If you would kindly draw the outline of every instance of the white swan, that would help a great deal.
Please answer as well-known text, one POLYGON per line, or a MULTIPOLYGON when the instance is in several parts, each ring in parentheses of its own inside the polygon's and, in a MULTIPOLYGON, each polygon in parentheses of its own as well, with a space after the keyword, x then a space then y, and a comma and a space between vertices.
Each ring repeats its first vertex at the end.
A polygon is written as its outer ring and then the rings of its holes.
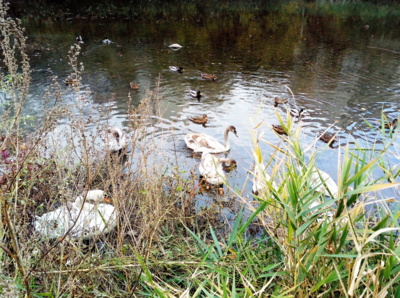
POLYGON ((266 167, 264 166, 262 153, 260 147, 260 141, 262 136, 264 132, 257 132, 255 140, 255 147, 253 151, 255 162, 253 177, 253 181, 252 190, 253 194, 257 196, 262 193, 268 190, 268 181, 274 189, 278 189, 277 184, 272 180, 270 175, 266 171, 266 167))
POLYGON ((213 185, 221 185, 225 183, 226 179, 224 168, 223 166, 228 164, 231 167, 236 165, 236 160, 229 158, 219 158, 207 151, 203 151, 201 161, 199 165, 199 171, 204 180, 209 183, 213 185))
POLYGON ((108 151, 115 152, 121 152, 121 151, 127 144, 127 140, 125 135, 120 128, 116 127, 115 127, 108 129, 106 139, 106 144, 108 151))
POLYGON ((87 192, 85 201, 84 197, 81 195, 76 198, 75 202, 64 205, 53 211, 44 214, 40 217, 37 218, 34 224, 35 230, 45 237, 51 238, 62 237, 69 231, 69 235, 74 238, 90 239, 103 233, 107 233, 116 226, 116 212, 114 207, 109 204, 100 204, 100 202, 104 200, 104 191, 100 190, 92 190, 87 192), (89 202, 94 200, 94 204, 89 202))
POLYGON ((265 192, 268 188, 269 187, 267 182, 271 183, 271 184, 274 189, 278 189, 278 187, 276 183, 271 178, 271 177, 266 171, 264 164, 261 162, 257 162, 255 165, 254 170, 253 181, 252 190, 253 192, 256 196, 263 192, 265 192))
POLYGON ((181 73, 183 72, 183 68, 182 67, 174 66, 169 66, 169 68, 172 72, 173 71, 181 73))
POLYGON ((315 190, 319 192, 324 193, 325 196, 331 196, 331 194, 333 198, 337 198, 338 194, 338 187, 336 183, 331 177, 330 175, 323 171, 319 169, 315 168, 312 173, 311 176, 311 182, 310 187, 312 188, 316 188, 315 190))
POLYGON ((205 134, 197 133, 189 133, 185 135, 184 139, 187 147, 194 150, 194 152, 202 152, 207 151, 211 153, 219 153, 231 150, 230 149, 230 144, 228 135, 230 131, 233 132, 237 138, 236 128, 234 126, 230 126, 226 128, 224 135, 225 145, 222 144, 217 140, 215 138, 205 134))

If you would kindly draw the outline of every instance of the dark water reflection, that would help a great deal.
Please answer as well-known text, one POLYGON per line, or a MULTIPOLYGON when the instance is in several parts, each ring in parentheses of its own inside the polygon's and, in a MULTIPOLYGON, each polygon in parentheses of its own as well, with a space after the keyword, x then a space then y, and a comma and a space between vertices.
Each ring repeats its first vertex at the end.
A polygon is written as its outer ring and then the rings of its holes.
MULTIPOLYGON (((381 139, 380 132, 366 125, 365 119, 378 128, 382 110, 389 119, 399 117, 400 103, 400 32, 389 24, 366 24, 358 20, 329 16, 314 16, 277 13, 262 16, 244 15, 240 18, 203 19, 193 23, 183 21, 175 23, 155 22, 148 23, 108 22, 41 23, 27 22, 26 26, 31 46, 31 63, 34 69, 32 87, 32 105, 41 98, 51 76, 58 75, 60 83, 70 72, 66 55, 76 36, 82 35, 84 41, 81 60, 85 66, 82 82, 92 90, 91 102, 95 105, 112 107, 111 122, 124 126, 129 92, 137 105, 145 95, 148 88, 154 89, 159 76, 165 121, 153 130, 157 137, 177 140, 182 167, 192 168, 198 163, 190 158, 182 139, 188 131, 204 132, 221 139, 226 126, 235 124, 240 138, 233 137, 230 155, 239 161, 238 171, 230 176, 234 187, 241 189, 251 165, 251 129, 263 120, 266 125, 264 137, 273 144, 278 145, 280 140, 267 126, 278 123, 272 103, 275 96, 291 98, 288 87, 293 91, 296 104, 308 110, 303 122, 304 144, 310 144, 315 136, 331 126, 330 132, 339 131, 342 144, 347 141, 369 147, 373 141, 381 139), (208 114, 211 123, 206 129, 187 120, 187 116, 208 114), (204 96, 200 102, 188 96, 188 90, 201 90, 204 96), (219 78, 214 82, 201 79, 200 72, 215 73, 219 78), (184 66, 184 73, 180 74, 169 70, 168 65, 184 66), (167 48, 170 43, 179 43, 184 47, 176 52, 167 48), (129 84, 132 80, 142 86, 139 91, 130 91, 129 84), (102 45, 101 40, 106 37, 114 42, 109 45, 102 45)), ((318 166, 336 178, 338 149, 326 149, 319 157, 318 166)), ((399 164, 399 156, 393 155, 390 160, 392 164, 399 164)), ((270 147, 265 147, 265 158, 272 152, 270 147)), ((396 140, 394 150, 398 153, 400 142, 396 140)), ((389 191, 387 195, 398 196, 398 192, 389 191)), ((325 143, 317 143, 317 147, 325 148, 325 143)), ((278 107, 278 111, 284 113, 283 107, 278 107)))

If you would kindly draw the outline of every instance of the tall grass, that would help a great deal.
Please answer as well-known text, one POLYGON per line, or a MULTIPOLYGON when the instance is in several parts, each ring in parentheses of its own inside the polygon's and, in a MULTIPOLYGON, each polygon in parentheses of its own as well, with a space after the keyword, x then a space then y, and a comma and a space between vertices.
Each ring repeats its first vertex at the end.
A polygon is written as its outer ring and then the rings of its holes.
MULTIPOLYGON (((263 140, 276 151, 264 161, 258 142, 254 141, 254 159, 257 164, 266 164, 271 180, 265 181, 266 188, 250 202, 237 192, 238 204, 244 205, 227 235, 222 234, 215 223, 218 215, 206 210, 196 213, 195 204, 198 180, 185 174, 177 160, 166 161, 163 145, 148 132, 149 125, 159 116, 158 89, 146 96, 138 107, 130 106, 127 128, 130 142, 126 158, 104 153, 104 132, 107 125, 98 120, 107 117, 107 111, 101 111, 97 119, 87 107, 88 93, 79 82, 84 68, 79 63, 80 45, 72 46, 69 56, 71 75, 78 82, 69 90, 77 98, 73 106, 64 102, 62 89, 55 80, 43 104, 44 116, 36 119, 34 131, 23 129, 24 117, 23 112, 29 103, 30 66, 25 51, 25 39, 19 22, 6 17, 6 8, 0 0, 0 29, 4 37, 1 44, 7 70, 3 87, 1 132, 0 197, 1 202, 0 243, 1 275, 0 294, 31 297, 104 296, 110 297, 145 296, 175 297, 180 296, 300 297, 317 296, 334 297, 339 296, 396 297, 399 284, 399 247, 398 232, 399 210, 390 206, 389 200, 378 196, 379 190, 398 186, 399 169, 388 165, 386 154, 399 154, 389 137, 382 151, 340 148, 338 154, 338 191, 327 196, 318 189, 327 185, 315 167, 319 153, 312 144, 305 148, 299 141, 301 132, 287 114, 287 120, 279 119, 290 133, 281 147, 276 147, 263 140), (38 216, 72 200, 80 193, 97 188, 107 191, 118 213, 118 226, 110 233, 88 241, 73 239, 67 234, 56 239, 46 239, 34 230, 33 223, 38 216), (377 179, 371 172, 381 168, 383 175, 377 179), (70 119, 61 129, 57 124, 59 119, 70 119)), ((259 130, 270 129, 260 125, 259 130)))

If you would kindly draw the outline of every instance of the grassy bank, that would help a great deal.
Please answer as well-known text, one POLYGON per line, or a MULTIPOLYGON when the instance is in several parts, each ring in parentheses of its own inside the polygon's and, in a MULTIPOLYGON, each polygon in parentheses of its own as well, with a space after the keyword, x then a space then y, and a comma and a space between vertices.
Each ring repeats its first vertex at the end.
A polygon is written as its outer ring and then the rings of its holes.
MULTIPOLYGON (((312 143, 307 146, 300 143, 301 127, 295 125, 289 114, 281 123, 289 134, 279 148, 262 138, 261 132, 270 128, 261 123, 254 126, 253 159, 261 174, 259 178, 265 187, 249 201, 250 195, 231 188, 238 211, 231 227, 220 221, 219 209, 211 207, 200 209, 195 206, 200 188, 196 169, 188 169, 165 153, 163 145, 148 133, 150 124, 160 117, 158 88, 149 92, 138 107, 130 106, 126 130, 130 144, 126 158, 105 152, 105 138, 107 110, 93 112, 88 109, 89 93, 79 85, 83 67, 79 62, 80 45, 73 45, 68 56, 74 82, 69 91, 76 95, 76 105, 70 106, 64 101, 62 89, 54 79, 43 102, 44 117, 32 120, 21 113, 29 104, 30 64, 25 52, 25 40, 19 23, 7 18, 5 9, 1 6, 0 11, 3 57, 8 70, 2 73, 2 96, 0 186, 1 192, 0 253, 1 269, 0 295, 39 297, 127 297, 131 296, 190 297, 218 296, 329 297, 398 297, 400 281, 399 212, 398 201, 381 196, 380 190, 399 187, 400 166, 389 164, 385 157, 400 152, 393 142, 399 131, 382 131, 383 143, 371 148, 338 147, 338 187, 332 190, 315 166, 320 154, 312 143), (60 207, 90 189, 105 189, 118 215, 116 226, 112 231, 89 240, 75 239, 69 233, 52 239, 39 234, 34 228, 36 217, 60 207), (259 149, 259 142, 270 145, 274 153, 265 157, 259 149), (68 119, 63 126, 59 126, 59 119, 68 119)), ((249 172, 249 181, 253 179, 254 169, 249 172)))

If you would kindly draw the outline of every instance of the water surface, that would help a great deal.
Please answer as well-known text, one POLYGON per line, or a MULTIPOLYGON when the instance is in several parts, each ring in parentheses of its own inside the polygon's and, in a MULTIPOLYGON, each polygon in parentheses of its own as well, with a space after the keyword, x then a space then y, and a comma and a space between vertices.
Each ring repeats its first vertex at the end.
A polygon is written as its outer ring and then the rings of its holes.
MULTIPOLYGON (((239 138, 231 137, 232 148, 228 155, 238 161, 239 169, 228 177, 233 188, 241 189, 252 166, 252 129, 262 122, 263 137, 274 145, 280 145, 282 141, 269 127, 279 123, 275 111, 285 116, 284 106, 273 108, 274 97, 289 97, 291 107, 301 107, 308 111, 301 124, 303 133, 302 141, 305 146, 312 143, 315 137, 326 130, 339 135, 341 144, 348 142, 352 146, 356 143, 367 148, 375 141, 381 142, 382 137, 378 127, 382 112, 391 120, 400 116, 400 31, 389 23, 366 23, 361 20, 329 15, 292 14, 285 11, 260 15, 246 15, 242 18, 204 18, 195 22, 156 22, 142 23, 126 21, 74 21, 62 23, 29 22, 25 24, 32 49, 30 53, 33 76, 30 106, 34 111, 49 84, 51 77, 57 76, 61 84, 71 71, 66 56, 77 35, 83 36, 81 61, 84 65, 83 85, 91 88, 90 105, 111 108, 111 113, 102 120, 126 128, 128 92, 136 105, 145 97, 147 91, 155 88, 159 77, 163 120, 151 129, 155 137, 165 142, 166 152, 176 152, 181 168, 194 169, 198 162, 185 147, 183 136, 189 132, 204 132, 222 140, 224 128, 233 124, 237 129, 239 138), (187 116, 207 114, 211 120, 207 128, 188 122, 187 116), (205 80, 200 77, 201 72, 214 73, 219 77, 215 82, 205 80), (200 102, 188 95, 188 90, 202 90, 203 96, 200 102), (170 65, 182 66, 185 70, 182 74, 168 70, 170 65), (167 46, 176 42, 184 46, 175 52, 167 46), (130 90, 129 82, 139 83, 141 87, 138 91, 130 90), (105 36, 114 42, 107 45, 101 43, 105 36), (368 126, 365 121, 371 122, 376 130, 368 126)), ((316 146, 321 148, 317 165, 336 179, 338 148, 328 148, 325 143, 317 142, 316 146)), ((262 145, 264 155, 267 160, 274 151, 270 146, 262 145)), ((394 154, 389 157, 391 164, 398 165, 400 158, 394 154)), ((248 181, 244 195, 250 197, 251 186, 248 181)), ((390 190, 385 195, 399 197, 398 191, 390 190)), ((399 149, 400 142, 397 138, 393 147, 394 152, 399 149)))

